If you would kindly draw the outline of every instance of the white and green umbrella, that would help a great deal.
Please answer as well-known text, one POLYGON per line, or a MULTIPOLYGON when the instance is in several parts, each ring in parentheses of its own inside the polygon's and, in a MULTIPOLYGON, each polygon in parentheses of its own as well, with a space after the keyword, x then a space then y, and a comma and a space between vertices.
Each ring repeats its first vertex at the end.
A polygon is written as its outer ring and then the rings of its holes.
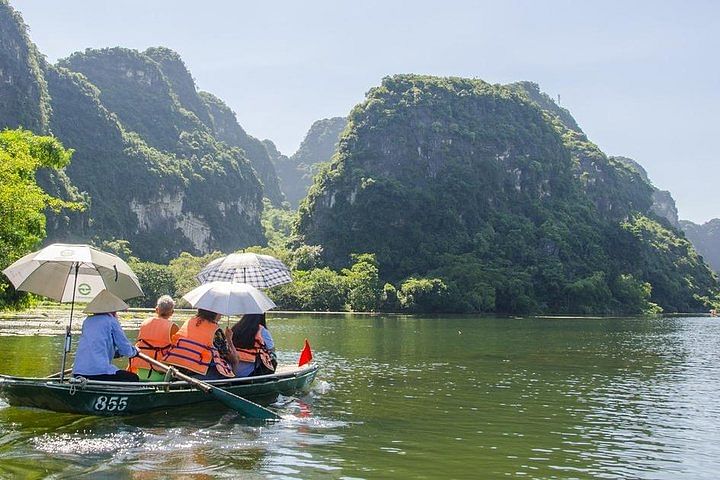
POLYGON ((15 262, 3 271, 16 289, 37 294, 62 302, 71 302, 70 322, 66 329, 65 348, 63 358, 63 372, 65 367, 66 356, 70 349, 72 320, 75 302, 89 302, 104 289, 123 299, 127 299, 142 296, 143 292, 135 274, 125 261, 115 255, 81 244, 53 244, 36 252, 30 253, 15 262))
POLYGON ((106 289, 123 300, 143 295, 138 279, 126 262, 119 257, 87 245, 63 244, 53 244, 36 252, 28 254, 7 267, 3 272, 17 290, 26 291, 40 295, 62 302, 90 302, 101 290, 106 289))

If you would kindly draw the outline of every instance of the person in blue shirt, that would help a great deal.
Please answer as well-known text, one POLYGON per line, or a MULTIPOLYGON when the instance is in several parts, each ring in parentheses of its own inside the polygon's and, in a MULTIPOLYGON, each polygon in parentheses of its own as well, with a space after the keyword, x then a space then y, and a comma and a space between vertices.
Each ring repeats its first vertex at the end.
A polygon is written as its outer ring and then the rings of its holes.
POLYGON ((84 312, 90 314, 83 322, 82 331, 78 345, 72 372, 74 376, 80 376, 92 380, 131 382, 136 382, 140 380, 136 374, 120 369, 111 363, 114 358, 122 356, 131 358, 137 355, 138 351, 130 342, 125 335, 118 320, 116 312, 125 310, 129 307, 125 302, 107 290, 103 290, 88 304, 84 312))
POLYGON ((244 377, 274 373, 277 365, 274 350, 274 342, 266 326, 265 314, 246 314, 231 328, 232 334, 232 342, 235 347, 239 361, 234 370, 236 377, 244 377))

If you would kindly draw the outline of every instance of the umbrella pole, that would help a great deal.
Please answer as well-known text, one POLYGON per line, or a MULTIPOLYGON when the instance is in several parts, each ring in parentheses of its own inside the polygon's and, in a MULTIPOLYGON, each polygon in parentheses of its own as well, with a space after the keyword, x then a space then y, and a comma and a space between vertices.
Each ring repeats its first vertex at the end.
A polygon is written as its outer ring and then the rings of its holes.
POLYGON ((77 285, 77 280, 79 268, 79 262, 74 263, 75 272, 72 296, 70 318, 68 326, 66 327, 66 331, 64 345, 63 350, 62 365, 60 375, 60 382, 64 381, 67 356, 70 350, 71 342, 71 332, 74 309, 74 304, 77 285))

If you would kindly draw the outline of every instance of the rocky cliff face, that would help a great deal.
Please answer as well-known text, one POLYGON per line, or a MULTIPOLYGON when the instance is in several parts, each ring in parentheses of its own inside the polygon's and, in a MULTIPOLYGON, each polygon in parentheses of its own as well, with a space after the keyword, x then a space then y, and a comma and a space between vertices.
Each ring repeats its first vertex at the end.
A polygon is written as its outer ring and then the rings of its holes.
POLYGON ((351 253, 376 253, 384 279, 396 280, 413 276, 437 275, 456 287, 463 302, 497 311, 629 311, 642 293, 644 281, 652 286, 651 300, 669 311, 705 308, 696 297, 713 293, 718 284, 686 240, 649 217, 653 188, 636 172, 607 157, 579 131, 568 129, 573 123, 540 106, 522 87, 491 85, 478 80, 400 75, 384 79, 350 115, 349 124, 331 164, 321 172, 301 209, 298 232, 307 244, 323 244, 325 260, 336 266, 347 265, 351 253))
MULTIPOLYGON (((92 124, 72 133, 66 130, 88 121, 87 112, 76 109, 82 102, 76 98, 64 99, 71 93, 63 89, 53 96, 66 107, 57 116, 61 119, 74 117, 76 121, 65 127, 58 121, 59 137, 71 139, 80 156, 68 169, 71 179, 93 169, 81 158, 92 152, 92 162, 98 163, 94 170, 108 171, 108 163, 115 165, 115 177, 128 180, 120 199, 91 183, 106 177, 94 175, 76 182, 82 190, 86 182, 93 202, 92 218, 106 230, 108 225, 117 225, 110 231, 130 240, 141 257, 159 260, 169 258, 183 250, 204 254, 212 249, 228 250, 265 242, 258 216, 262 209, 262 188, 244 153, 216 140, 197 115, 183 106, 178 99, 183 98, 193 107, 200 108, 204 105, 200 100, 193 103, 194 84, 181 63, 177 67, 175 57, 159 58, 171 74, 181 77, 170 82, 157 61, 137 51, 115 48, 75 54, 60 64, 80 72, 95 89, 96 103, 116 115, 115 123, 138 134, 124 134, 124 138, 131 146, 110 145, 92 124), (108 153, 119 151, 153 159, 137 162, 113 162, 108 153), (93 131, 97 134, 98 141, 90 145, 93 131), (180 93, 174 92, 175 83, 180 93)), ((160 57, 158 48, 152 54, 160 57)))
POLYGON ((325 162, 329 162, 335 151, 341 134, 347 124, 347 119, 343 117, 335 117, 317 121, 312 125, 296 153, 291 157, 283 156, 276 150, 272 157, 280 179, 281 187, 291 205, 296 208, 306 195, 319 165, 325 162))
POLYGON ((604 217, 616 221, 626 218, 634 211, 647 212, 652 204, 652 192, 654 188, 639 172, 613 157, 608 157, 594 144, 586 136, 568 110, 560 107, 547 95, 539 91, 538 85, 531 82, 518 82, 506 87, 525 96, 542 110, 561 138, 572 157, 574 174, 586 195, 604 217))

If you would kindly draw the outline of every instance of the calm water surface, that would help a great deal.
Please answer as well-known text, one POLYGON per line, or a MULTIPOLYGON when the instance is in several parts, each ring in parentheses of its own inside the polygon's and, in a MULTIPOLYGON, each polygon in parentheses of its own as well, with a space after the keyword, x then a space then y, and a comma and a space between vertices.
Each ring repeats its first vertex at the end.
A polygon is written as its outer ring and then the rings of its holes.
MULTIPOLYGON (((390 316, 272 315, 269 325, 284 362, 295 362, 305 337, 309 338, 322 369, 312 391, 298 398, 281 398, 277 408, 287 418, 271 427, 248 426, 235 414, 215 404, 123 418, 96 418, 9 407, 0 401, 0 477, 6 478, 332 478, 605 478, 717 478, 720 467, 720 403, 717 393, 720 382, 720 320, 708 318, 624 319, 505 319, 468 317, 434 318, 390 316)), ((13 320, 30 335, 0 336, 0 356, 5 374, 44 375, 58 370, 62 338, 23 320, 13 320)))

